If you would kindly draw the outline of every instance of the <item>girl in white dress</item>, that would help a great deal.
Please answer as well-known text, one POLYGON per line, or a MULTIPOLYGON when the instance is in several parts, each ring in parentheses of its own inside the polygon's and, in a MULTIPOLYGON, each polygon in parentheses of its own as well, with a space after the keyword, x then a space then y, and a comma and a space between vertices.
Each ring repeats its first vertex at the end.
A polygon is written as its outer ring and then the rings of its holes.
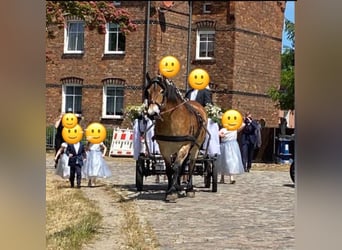
POLYGON ((112 176, 112 174, 108 166, 103 157, 104 157, 107 151, 107 148, 103 142, 94 144, 89 142, 87 144, 87 158, 85 162, 85 164, 82 169, 82 176, 83 176, 89 179, 88 183, 88 187, 89 186, 95 185, 96 177, 105 178, 112 176))
POLYGON ((56 169, 56 174, 60 176, 65 179, 69 178, 70 176, 70 168, 68 164, 69 162, 69 158, 67 154, 66 153, 67 143, 65 142, 63 142, 57 152, 54 159, 56 163, 59 158, 56 169))
POLYGON ((217 156, 216 164, 218 167, 218 171, 221 175, 220 183, 224 183, 224 176, 228 174, 229 178, 230 184, 235 184, 234 175, 238 175, 244 173, 244 168, 242 162, 241 154, 238 142, 237 141, 237 133, 245 126, 244 122, 241 127, 237 130, 229 130, 225 128, 220 129, 219 134, 221 139, 220 148, 221 154, 217 156))

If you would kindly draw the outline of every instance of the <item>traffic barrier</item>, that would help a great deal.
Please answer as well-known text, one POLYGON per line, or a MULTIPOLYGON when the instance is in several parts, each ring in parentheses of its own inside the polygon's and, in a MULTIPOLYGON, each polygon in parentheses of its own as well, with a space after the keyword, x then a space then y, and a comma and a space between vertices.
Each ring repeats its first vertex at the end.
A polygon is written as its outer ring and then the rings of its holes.
POLYGON ((133 130, 127 129, 117 129, 113 131, 113 135, 109 156, 133 156, 133 130))

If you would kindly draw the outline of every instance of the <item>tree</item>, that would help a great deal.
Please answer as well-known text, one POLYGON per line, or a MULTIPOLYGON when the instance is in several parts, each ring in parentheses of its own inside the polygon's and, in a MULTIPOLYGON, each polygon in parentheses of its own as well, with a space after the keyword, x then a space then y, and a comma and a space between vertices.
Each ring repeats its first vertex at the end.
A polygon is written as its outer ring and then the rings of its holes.
POLYGON ((105 34, 106 31, 105 26, 107 22, 114 22, 119 24, 121 31, 125 33, 137 30, 136 29, 136 24, 132 23, 130 16, 128 11, 122 8, 115 8, 113 1, 46 1, 46 29, 49 38, 53 38, 53 32, 50 27, 56 26, 59 28, 63 28, 65 24, 65 16, 74 16, 80 18, 84 20, 86 25, 89 29, 93 29, 97 28, 100 34, 105 34))
POLYGON ((294 100, 295 88, 294 89, 295 82, 294 76, 295 54, 295 48, 294 50, 295 42, 295 38, 294 23, 287 19, 285 19, 285 32, 287 33, 287 37, 291 42, 291 47, 286 47, 281 56, 281 80, 279 88, 273 87, 269 89, 268 93, 272 100, 276 102, 276 106, 282 110, 295 110, 295 104, 294 100))

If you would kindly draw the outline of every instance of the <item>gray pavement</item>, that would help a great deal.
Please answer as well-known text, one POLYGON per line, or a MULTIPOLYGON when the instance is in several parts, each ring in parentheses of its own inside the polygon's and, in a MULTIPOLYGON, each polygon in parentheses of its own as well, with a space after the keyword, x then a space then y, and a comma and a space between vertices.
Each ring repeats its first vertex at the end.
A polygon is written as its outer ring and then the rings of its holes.
POLYGON ((288 172, 270 171, 253 171, 237 176, 235 184, 218 184, 218 192, 214 193, 209 189, 204 187, 203 176, 195 176, 194 181, 196 188, 195 198, 184 197, 178 199, 176 203, 167 203, 163 201, 165 196, 166 182, 155 184, 155 176, 149 176, 144 181, 144 191, 138 193, 134 191, 135 185, 135 162, 130 159, 114 159, 111 163, 114 176, 114 184, 119 185, 124 185, 136 199, 136 203, 139 207, 141 216, 149 222, 154 229, 162 249, 243 249, 295 249, 294 233, 295 189, 288 172))
POLYGON ((163 182, 158 184, 154 183, 156 176, 149 176, 144 181, 144 190, 136 193, 135 186, 135 161, 131 158, 120 158, 106 157, 107 161, 114 175, 105 181, 121 188, 124 195, 127 199, 133 199, 138 207, 138 212, 142 219, 148 222, 154 230, 160 244, 160 249, 166 250, 177 249, 215 249, 219 250, 248 249, 295 249, 295 241, 294 237, 295 231, 294 219, 295 203, 295 189, 287 172, 250 170, 252 171, 236 177, 236 184, 218 184, 218 190, 215 194, 209 188, 204 188, 203 176, 194 176, 194 184, 196 188, 195 198, 183 197, 178 199, 176 203, 164 203, 165 191, 167 183, 163 182))

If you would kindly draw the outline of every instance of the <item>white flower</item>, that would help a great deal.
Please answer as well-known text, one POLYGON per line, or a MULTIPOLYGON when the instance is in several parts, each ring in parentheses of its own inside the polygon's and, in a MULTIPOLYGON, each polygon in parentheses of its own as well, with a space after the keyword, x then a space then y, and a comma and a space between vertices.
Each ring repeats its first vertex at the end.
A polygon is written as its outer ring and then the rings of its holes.
POLYGON ((131 105, 126 107, 125 112, 125 116, 129 118, 132 122, 133 121, 139 117, 139 116, 143 115, 146 106, 144 105, 146 104, 143 104, 139 105, 131 105))
POLYGON ((209 118, 213 121, 219 123, 221 123, 222 113, 222 109, 218 106, 211 104, 207 104, 205 107, 205 109, 209 118))

